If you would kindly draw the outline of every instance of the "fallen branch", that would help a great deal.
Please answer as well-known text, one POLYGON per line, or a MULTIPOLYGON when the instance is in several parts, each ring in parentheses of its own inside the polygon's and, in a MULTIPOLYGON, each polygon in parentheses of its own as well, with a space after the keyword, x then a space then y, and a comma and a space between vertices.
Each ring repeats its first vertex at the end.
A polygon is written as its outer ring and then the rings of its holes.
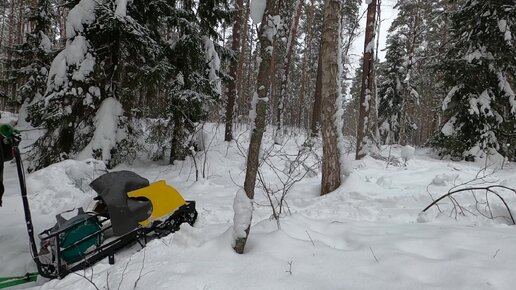
MULTIPOLYGON (((502 185, 492 185, 485 187, 475 187, 463 188, 451 191, 446 194, 435 200, 424 209, 423 208, 423 213, 433 206, 437 206, 438 202, 446 198, 450 198, 454 207, 455 212, 457 215, 457 206, 460 210, 462 215, 465 215, 463 209, 463 208, 453 196, 458 193, 469 191, 473 192, 477 190, 486 190, 486 205, 491 212, 491 208, 489 204, 488 197, 488 193, 492 194, 498 197, 505 207, 508 213, 513 225, 516 225, 513 215, 507 203, 501 195, 493 189, 504 189, 512 192, 516 195, 516 190, 502 185)), ((475 195, 474 197, 477 202, 477 211, 478 209, 478 201, 475 195)))

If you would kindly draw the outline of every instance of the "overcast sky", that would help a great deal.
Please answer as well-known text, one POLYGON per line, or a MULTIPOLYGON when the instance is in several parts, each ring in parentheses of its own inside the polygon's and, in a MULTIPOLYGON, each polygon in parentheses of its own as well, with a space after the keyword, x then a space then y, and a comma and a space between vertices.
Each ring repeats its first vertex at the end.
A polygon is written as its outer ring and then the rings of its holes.
MULTIPOLYGON (((380 60, 383 60, 385 56, 385 51, 384 51, 387 33, 387 31, 397 14, 397 10, 393 8, 396 3, 396 0, 382 0, 381 7, 381 23, 379 36, 380 38, 379 52, 379 56, 380 60)), ((357 66, 360 59, 363 54, 364 46, 364 42, 366 18, 365 13, 361 23, 360 29, 361 33, 358 37, 353 44, 353 48, 350 56, 354 65, 354 69, 357 66)), ((363 11, 367 10, 367 6, 363 0, 360 15, 363 11)))

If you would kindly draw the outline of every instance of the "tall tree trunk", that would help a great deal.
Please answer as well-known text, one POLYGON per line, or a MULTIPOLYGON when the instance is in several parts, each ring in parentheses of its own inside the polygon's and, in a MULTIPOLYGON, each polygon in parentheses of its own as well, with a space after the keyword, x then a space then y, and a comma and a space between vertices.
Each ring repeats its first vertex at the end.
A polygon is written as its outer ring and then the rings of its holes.
POLYGON ((24 35, 24 23, 25 1, 23 0, 18 0, 18 13, 17 32, 17 39, 16 44, 21 44, 23 43, 24 35))
POLYGON ((338 134, 335 122, 335 117, 337 109, 338 85, 339 70, 338 59, 340 32, 340 0, 327 0, 324 12, 324 16, 321 49, 321 64, 322 68, 321 113, 321 118, 323 147, 321 195, 327 194, 339 187, 341 183, 340 154, 338 147, 338 134))
POLYGON ((1 14, 2 18, 2 22, 0 30, 0 47, 3 47, 4 41, 4 34, 6 22, 5 16, 7 15, 5 13, 7 9, 7 5, 6 3, 4 7, 3 5, 3 9, 1 14))
MULTIPOLYGON (((15 85, 13 84, 14 82, 10 80, 12 72, 13 67, 12 60, 17 30, 16 29, 17 25, 16 24, 16 18, 15 14, 17 1, 11 0, 10 11, 8 21, 8 43, 6 48, 7 52, 6 79, 10 81, 8 83, 6 86, 6 93, 8 98, 14 96, 15 85)), ((7 98, 2 98, 2 109, 5 109, 7 104, 7 98)))
POLYGON ((376 0, 372 0, 368 6, 367 14, 366 31, 364 49, 363 68, 362 83, 359 106, 359 116, 357 132, 357 142, 356 159, 362 159, 366 154, 373 142, 375 142, 373 134, 374 129, 371 129, 373 121, 371 117, 372 114, 376 114, 374 106, 375 104, 374 100, 375 96, 373 91, 374 81, 374 44, 375 34, 376 0))
POLYGON ((305 116, 305 103, 307 87, 308 77, 308 71, 307 67, 309 58, 311 54, 311 45, 313 37, 313 28, 312 30, 314 14, 315 9, 314 0, 310 0, 310 7, 308 8, 307 21, 306 19, 307 31, 305 43, 305 50, 303 55, 302 72, 301 84, 300 95, 300 108, 299 112, 298 121, 299 127, 302 127, 303 123, 303 119, 305 116))
POLYGON ((413 68, 414 51, 418 34, 419 20, 419 16, 415 14, 413 25, 412 23, 411 36, 408 45, 407 52, 408 56, 407 65, 407 76, 403 82, 405 84, 402 96, 402 109, 400 113, 400 145, 407 145, 408 141, 407 130, 407 122, 409 117, 413 115, 414 109, 414 102, 411 95, 411 83, 413 68))
POLYGON ((244 85, 244 74, 245 76, 244 67, 244 63, 246 59, 247 55, 248 47, 248 31, 250 8, 250 0, 246 0, 245 9, 245 15, 243 15, 243 29, 241 30, 240 45, 240 51, 238 67, 237 74, 237 83, 236 83, 238 95, 238 107, 237 114, 241 116, 241 111, 246 107, 242 104, 247 104, 247 92, 244 88, 248 89, 244 85))
POLYGON ((241 58, 240 32, 243 10, 243 0, 236 0, 236 6, 237 12, 235 18, 233 26, 232 48, 233 52, 238 52, 238 57, 232 57, 230 65, 230 71, 229 73, 232 80, 230 80, 228 85, 227 104, 226 108, 225 129, 225 141, 229 141, 233 140, 233 136, 232 132, 233 128, 233 120, 235 101, 239 93, 237 91, 238 75, 239 77, 238 71, 239 61, 241 58))
MULTIPOLYGON (((253 103, 254 115, 250 112, 253 127, 248 151, 246 173, 244 184, 245 193, 250 203, 254 198, 255 186, 259 162, 259 156, 263 134, 265 130, 267 103, 269 95, 270 79, 271 52, 269 48, 272 45, 275 35, 270 38, 266 31, 275 30, 274 23, 270 14, 276 4, 276 0, 267 0, 266 8, 260 26, 259 33, 260 51, 259 55, 260 59, 256 90, 253 96, 253 103)), ((235 212, 235 221, 239 217, 246 216, 245 224, 246 228, 244 232, 234 232, 234 250, 241 255, 244 251, 250 228, 252 216, 252 207, 244 207, 251 212, 235 212)), ((242 197, 237 194, 235 204, 237 203, 237 199, 242 197)))
MULTIPOLYGON (((272 53, 270 69, 271 80, 269 96, 270 96, 269 101, 270 100, 269 104, 270 108, 268 117, 272 120, 274 120, 274 116, 277 115, 277 111, 279 108, 279 96, 277 90, 277 78, 279 74, 278 72, 279 68, 278 61, 279 54, 278 47, 285 47, 286 45, 283 40, 286 29, 278 27, 277 34, 278 32, 278 37, 275 37, 272 42, 272 53)), ((285 10, 286 10, 285 6, 288 5, 288 1, 280 0, 276 0, 277 2, 274 8, 274 11, 270 11, 270 15, 279 15, 283 18, 285 14, 286 16, 285 10)), ((279 84, 281 85, 281 81, 279 84)), ((278 119, 275 120, 278 121, 278 119)))
POLYGON ((311 125, 311 136, 314 137, 318 136, 319 127, 321 120, 321 105, 322 75, 323 74, 322 67, 322 47, 321 47, 318 58, 317 74, 316 78, 316 82, 314 96, 314 101, 312 114, 311 125))
POLYGON ((278 101, 277 116, 277 126, 276 135, 274 140, 276 144, 282 144, 283 128, 283 123, 284 119, 283 115, 283 111, 285 104, 285 100, 287 92, 291 62, 293 50, 295 46, 298 26, 302 10, 303 5, 301 0, 296 0, 295 9, 295 14, 292 21, 287 44, 287 53, 285 57, 283 78, 282 80, 280 94, 278 101))
POLYGON ((66 41, 67 37, 66 27, 67 9, 67 8, 63 6, 61 9, 60 15, 59 16, 60 32, 62 41, 62 45, 64 45, 66 41))

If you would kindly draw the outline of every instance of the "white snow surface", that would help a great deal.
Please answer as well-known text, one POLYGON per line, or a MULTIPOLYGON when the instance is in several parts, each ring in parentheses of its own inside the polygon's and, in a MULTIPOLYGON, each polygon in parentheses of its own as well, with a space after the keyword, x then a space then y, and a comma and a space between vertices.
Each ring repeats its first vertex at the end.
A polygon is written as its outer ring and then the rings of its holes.
MULTIPOLYGON (((512 290, 516 284, 515 266, 516 252, 516 227, 508 225, 505 210, 495 198, 489 200, 495 215, 501 217, 490 220, 480 215, 450 216, 451 200, 444 200, 439 204, 443 213, 434 207, 422 215, 421 210, 455 185, 470 181, 478 175, 486 177, 470 185, 484 185, 488 182, 495 182, 512 188, 516 187, 516 166, 507 162, 502 169, 495 171, 490 167, 481 172, 487 161, 481 158, 475 162, 456 162, 435 158, 429 150, 416 149, 411 162, 404 167, 386 166, 385 162, 367 157, 359 161, 349 161, 353 171, 337 191, 319 197, 321 172, 306 177, 292 188, 287 197, 289 208, 282 217, 279 230, 271 215, 268 199, 258 188, 253 203, 254 210, 251 230, 245 253, 239 256, 232 249, 235 192, 241 192, 236 198, 243 197, 241 188, 245 174, 245 160, 238 148, 247 148, 249 135, 235 132, 239 142, 223 142, 223 125, 208 124, 205 128, 212 143, 198 158, 206 157, 205 178, 195 181, 194 165, 191 159, 169 165, 141 160, 131 165, 120 165, 114 170, 132 170, 152 181, 165 180, 176 188, 188 200, 195 200, 199 216, 194 226, 184 225, 175 233, 158 240, 151 240, 143 250, 137 245, 117 252, 114 266, 103 260, 93 267, 60 280, 44 281, 23 285, 32 289, 96 289, 84 276, 89 277, 98 289, 308 289, 465 289, 487 289, 512 290)), ((56 212, 81 206, 89 207, 93 193, 84 186, 99 174, 100 163, 68 160, 28 175, 29 195, 36 233, 54 225, 56 212)), ((36 270, 29 253, 23 212, 15 166, 8 162, 5 169, 5 185, 4 206, 0 210, 0 276, 20 275, 36 270)), ((279 150, 295 155, 304 140, 304 136, 290 137, 283 148, 273 147, 273 129, 264 134, 264 151, 279 150)), ((475 211, 475 202, 470 192, 455 196, 465 210, 475 211)), ((278 186, 278 177, 267 163, 261 168, 265 181, 278 186)), ((280 151, 273 151, 269 161, 281 168, 285 161, 280 151)), ((504 199, 516 214, 516 195, 503 192, 504 199)), ((401 157, 401 147, 394 147, 391 153, 395 157, 401 157)), ((314 147, 315 153, 322 156, 318 142, 314 147)), ((384 147, 381 153, 386 157, 390 149, 384 147)))

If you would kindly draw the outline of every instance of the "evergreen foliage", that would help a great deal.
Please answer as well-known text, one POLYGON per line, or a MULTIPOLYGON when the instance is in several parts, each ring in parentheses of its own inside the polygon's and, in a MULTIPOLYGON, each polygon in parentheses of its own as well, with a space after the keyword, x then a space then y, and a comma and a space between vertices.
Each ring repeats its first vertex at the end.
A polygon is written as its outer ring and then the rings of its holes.
POLYGON ((160 143, 169 142, 171 150, 170 161, 184 157, 187 150, 187 138, 195 128, 195 124, 205 118, 207 105, 220 96, 220 61, 218 51, 228 54, 212 41, 220 37, 216 30, 216 24, 228 19, 230 15, 225 2, 218 0, 202 1, 132 0, 124 6, 125 1, 108 0, 104 1, 80 0, 70 12, 67 24, 67 46, 54 60, 49 76, 47 90, 44 96, 34 101, 29 108, 29 118, 34 126, 44 126, 48 132, 37 141, 32 152, 33 168, 37 169, 72 156, 103 159, 110 168, 120 162, 129 161, 135 158, 140 145, 136 143, 136 136, 143 134, 134 117, 161 117, 169 121, 153 123, 163 128, 151 128, 150 132, 162 132, 157 136, 149 136, 160 143), (107 134, 106 123, 112 125, 107 134))
POLYGON ((493 149, 514 160, 515 156, 516 104, 514 89, 516 70, 516 51, 514 37, 510 32, 516 25, 516 7, 512 0, 495 0, 477 1, 469 0, 456 12, 452 14, 452 21, 451 38, 454 42, 448 52, 441 68, 446 74, 445 82, 449 91, 443 103, 443 108, 448 117, 447 121, 431 143, 434 147, 439 149, 441 153, 462 158, 474 155, 481 149, 491 154, 493 149))
POLYGON ((28 108, 28 119, 34 127, 44 126, 47 130, 45 134, 37 140, 31 153, 33 163, 29 166, 29 170, 41 168, 70 157, 70 154, 74 154, 84 147, 84 143, 76 138, 76 133, 83 132, 92 124, 87 118, 95 113, 94 101, 101 99, 100 90, 96 85, 92 77, 92 72, 94 68, 96 52, 87 37, 88 27, 82 24, 91 21, 92 13, 83 13, 83 10, 90 11, 96 7, 97 3, 90 0, 81 0, 74 9, 70 10, 69 18, 78 18, 75 23, 71 20, 67 22, 67 40, 66 47, 54 58, 49 72, 45 94, 41 97, 35 98, 28 108))
POLYGON ((449 9, 447 1, 398 0, 396 7, 399 12, 388 31, 386 59, 379 73, 381 81, 378 86, 379 108, 379 124, 382 140, 386 143, 408 143, 422 145, 438 125, 439 112, 437 108, 440 101, 444 96, 442 74, 436 65, 440 63, 444 55, 443 51, 449 45, 446 8, 449 9))
POLYGON ((0 81, 5 86, 10 86, 16 88, 16 93, 13 95, 8 95, 8 102, 15 107, 25 103, 29 103, 36 97, 43 96, 50 63, 54 55, 52 49, 51 32, 53 13, 51 0, 38 0, 37 5, 26 9, 27 19, 34 25, 34 29, 30 33, 26 33, 24 42, 11 48, 6 48, 9 52, 11 57, 7 59, 6 65, 9 69, 8 74, 8 78, 0 81))
POLYGON ((396 143, 399 139, 400 113, 402 108, 403 98, 401 90, 404 77, 404 72, 403 59, 405 51, 400 38, 397 34, 387 38, 387 44, 386 61, 381 67, 378 90, 379 105, 378 109, 379 115, 379 128, 381 137, 385 144, 396 143))

